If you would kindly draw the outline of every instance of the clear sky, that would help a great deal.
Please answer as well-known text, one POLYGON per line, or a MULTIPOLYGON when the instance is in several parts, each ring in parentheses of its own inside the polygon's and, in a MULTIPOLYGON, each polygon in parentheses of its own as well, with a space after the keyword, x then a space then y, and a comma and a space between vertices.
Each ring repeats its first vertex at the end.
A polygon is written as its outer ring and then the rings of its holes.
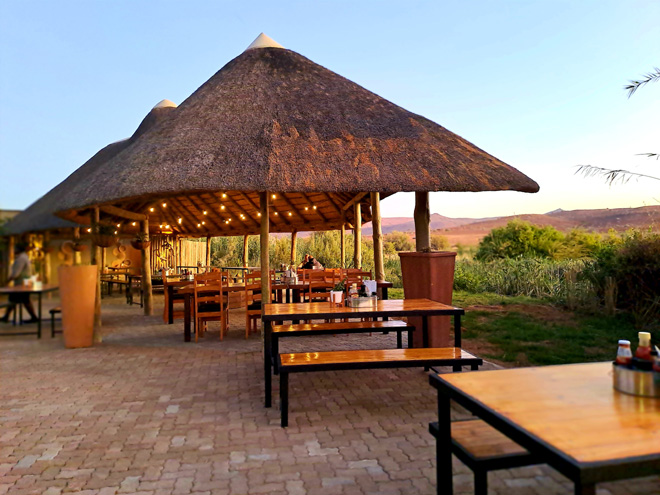
MULTIPOLYGON (((576 164, 590 164, 660 174, 660 162, 634 155, 643 152, 659 152, 660 84, 647 86, 628 100, 623 85, 660 65, 660 2, 628 0, 478 1, 332 1, 266 2, 97 0, 4 0, 0 4, 0 209, 22 209, 43 195, 105 145, 131 135, 151 107, 165 97, 178 104, 251 43, 262 30, 278 42, 407 109, 435 121, 537 180, 541 193, 431 193, 431 211, 453 217, 484 217, 567 209, 628 207, 660 203, 660 181, 635 181, 609 188, 602 179, 574 176, 576 164)), ((397 194, 383 202, 383 216, 412 216, 414 198, 409 194, 397 194)))

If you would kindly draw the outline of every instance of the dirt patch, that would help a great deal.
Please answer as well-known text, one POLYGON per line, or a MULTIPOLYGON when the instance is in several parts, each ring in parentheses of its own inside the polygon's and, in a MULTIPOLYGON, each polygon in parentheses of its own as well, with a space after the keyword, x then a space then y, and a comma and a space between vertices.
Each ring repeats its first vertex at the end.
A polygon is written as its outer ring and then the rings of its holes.
MULTIPOLYGON (((479 357, 483 357, 487 355, 496 355, 500 352, 498 347, 482 339, 468 339, 464 338, 462 344, 462 348, 471 353, 479 357)), ((508 368, 519 366, 517 363, 506 362, 490 357, 486 357, 485 359, 500 366, 508 368)))
POLYGON ((538 320, 546 322, 554 323, 568 326, 577 327, 577 323, 572 312, 550 305, 533 305, 514 304, 510 305, 475 305, 467 307, 465 311, 481 311, 493 313, 499 313, 503 314, 508 313, 515 312, 531 316, 538 320))

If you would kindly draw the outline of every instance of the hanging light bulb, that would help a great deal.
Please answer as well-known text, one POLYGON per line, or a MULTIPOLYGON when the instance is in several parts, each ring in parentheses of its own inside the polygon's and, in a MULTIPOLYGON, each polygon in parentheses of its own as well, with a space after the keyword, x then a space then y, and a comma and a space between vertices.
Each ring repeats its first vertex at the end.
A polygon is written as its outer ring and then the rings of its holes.
POLYGON ((275 214, 277 217, 278 213, 279 212, 274 212, 274 216, 275 214))
POLYGON ((257 213, 258 217, 261 217, 261 212, 259 212, 257 213))
POLYGON ((315 206, 314 204, 313 209, 316 210, 317 208, 316 204, 315 206))
POLYGON ((205 225, 205 221, 200 222, 203 224, 201 225, 205 225))
POLYGON ((170 229, 170 225, 168 223, 166 226, 167 231, 168 230, 170 229))
POLYGON ((291 216, 292 216, 292 212, 288 212, 288 215, 291 216))
POLYGON ((162 203, 162 207, 164 208, 168 205, 165 203, 166 202, 162 203))
POLYGON ((203 212, 203 215, 207 215, 207 211, 205 209, 203 212))
POLYGON ((202 226, 201 225, 199 222, 197 225, 198 228, 202 226))
POLYGON ((272 199, 276 199, 276 194, 272 194, 272 199))
POLYGON ((307 211, 309 209, 308 206, 305 206, 305 211, 307 211))
POLYGON ((91 233, 92 229, 90 228, 88 228, 87 231, 89 233, 91 233))
POLYGON ((114 231, 114 234, 117 235, 118 233, 118 231, 114 231))
POLYGON ((154 212, 154 208, 152 207, 150 207, 149 210, 150 212, 154 212))
POLYGON ((220 209, 221 207, 221 210, 223 210, 225 209, 225 205, 221 205, 220 209))
POLYGON ((136 222, 132 222, 132 226, 136 226, 136 222))
POLYGON ((226 198, 227 196, 224 192, 222 195, 222 198, 226 198))
POLYGON ((121 224, 118 223, 117 226, 117 228, 120 228, 121 224))

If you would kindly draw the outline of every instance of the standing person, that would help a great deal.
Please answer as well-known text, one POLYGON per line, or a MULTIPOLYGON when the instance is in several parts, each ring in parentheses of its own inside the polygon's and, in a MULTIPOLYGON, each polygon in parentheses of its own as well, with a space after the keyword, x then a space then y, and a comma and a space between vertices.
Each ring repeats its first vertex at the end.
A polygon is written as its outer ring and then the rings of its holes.
MULTIPOLYGON (((22 286, 25 279, 29 279, 32 273, 32 269, 31 262, 27 253, 28 243, 20 242, 15 245, 15 260, 12 266, 11 274, 8 281, 15 281, 14 286, 22 286)), ((22 294, 16 293, 9 295, 9 302, 13 304, 8 307, 6 313, 0 320, 3 322, 8 322, 11 311, 16 309, 16 305, 23 304, 32 319, 25 321, 25 323, 30 323, 37 322, 38 318, 33 307, 28 293, 22 294)))

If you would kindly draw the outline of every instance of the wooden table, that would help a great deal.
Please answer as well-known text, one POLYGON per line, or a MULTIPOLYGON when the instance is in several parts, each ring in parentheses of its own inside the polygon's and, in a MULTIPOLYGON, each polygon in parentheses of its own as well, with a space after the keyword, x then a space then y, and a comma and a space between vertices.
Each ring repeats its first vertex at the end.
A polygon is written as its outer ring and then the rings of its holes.
POLYGON ((612 388, 612 363, 606 362, 491 371, 464 374, 430 375, 430 384, 438 389, 438 411, 440 431, 437 442, 437 494, 452 494, 452 471, 450 401, 452 399, 527 449, 574 482, 576 495, 594 495, 596 483, 656 474, 660 474, 660 399, 644 398, 623 394, 612 388))
POLYGON ((272 389, 272 371, 273 357, 269 351, 271 347, 271 336, 273 323, 278 322, 321 319, 363 318, 380 318, 418 316, 422 317, 422 327, 424 347, 428 347, 428 316, 454 316, 454 327, 455 347, 461 348, 461 317, 464 313, 463 309, 447 305, 427 299, 405 299, 403 300, 378 300, 376 306, 353 308, 332 305, 328 302, 280 304, 266 304, 262 314, 262 319, 264 323, 264 345, 265 407, 271 407, 272 389))
MULTIPOLYGON (((194 286, 192 281, 180 281, 167 284, 168 294, 168 324, 173 324, 174 320, 174 301, 175 297, 180 300, 183 299, 184 305, 184 342, 191 342, 192 299, 194 286)), ((246 286, 241 283, 232 283, 228 286, 223 284, 222 288, 224 293, 244 291, 246 286)))
POLYGON ((36 289, 32 286, 26 286, 4 287, 0 288, 0 294, 38 294, 38 313, 37 332, 0 333, 0 336, 23 335, 37 335, 40 340, 41 336, 42 303, 42 294, 49 292, 52 292, 58 289, 58 286, 51 284, 43 284, 41 289, 36 289))

